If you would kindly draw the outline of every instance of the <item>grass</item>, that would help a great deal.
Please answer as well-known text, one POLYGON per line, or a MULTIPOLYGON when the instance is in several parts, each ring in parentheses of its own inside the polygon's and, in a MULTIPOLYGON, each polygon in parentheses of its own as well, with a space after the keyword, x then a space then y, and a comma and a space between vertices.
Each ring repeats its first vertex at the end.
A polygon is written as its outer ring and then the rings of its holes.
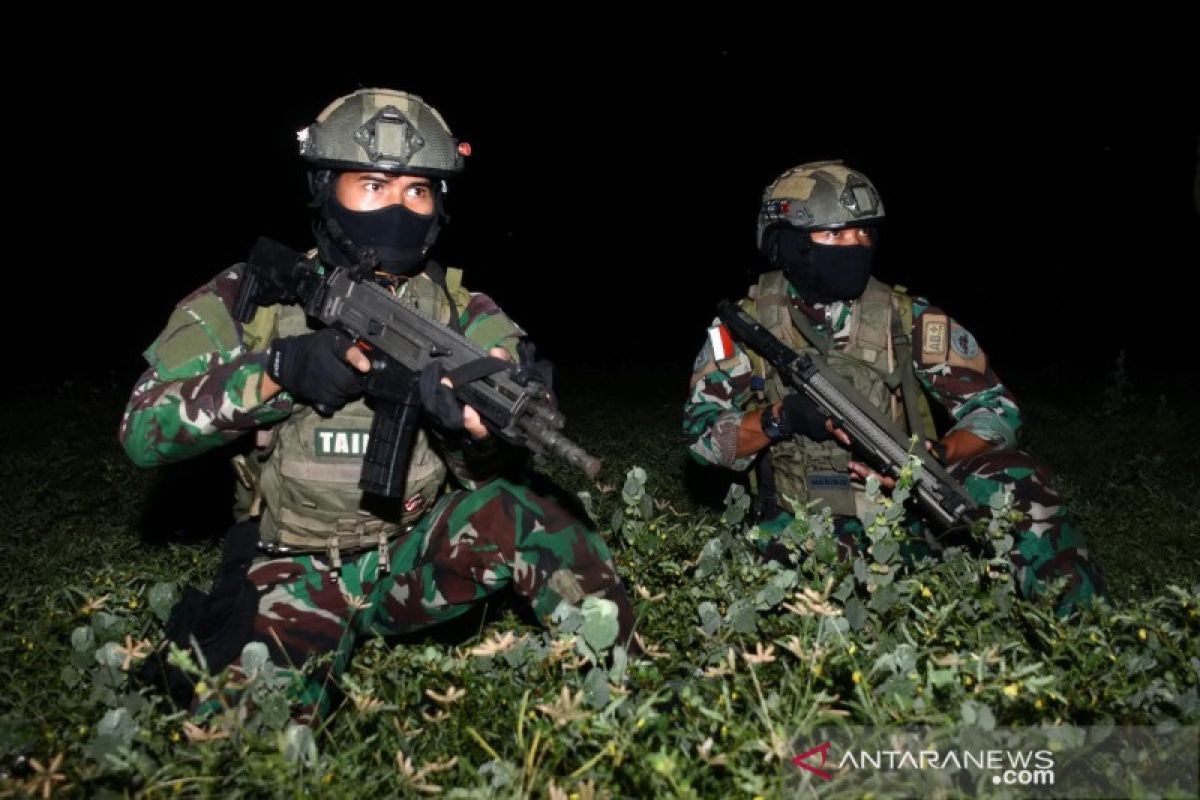
POLYGON ((731 476, 690 466, 677 434, 687 375, 686 368, 621 372, 622 393, 611 392, 614 374, 561 376, 570 432, 607 462, 598 485, 551 464, 546 472, 570 491, 586 491, 636 598, 641 633, 654 656, 614 670, 588 669, 573 649, 504 610, 429 639, 363 642, 343 686, 348 701, 316 733, 314 741, 270 711, 271 674, 257 676, 258 707, 239 706, 195 729, 184 714, 130 687, 123 668, 131 644, 157 641, 171 588, 212 579, 229 480, 218 457, 153 473, 132 468, 115 442, 125 386, 39 386, 0 411, 4 443, 0 578, 0 788, 38 791, 57 774, 77 792, 157 796, 433 794, 437 788, 453 796, 776 796, 785 790, 795 734, 811 724, 943 725, 983 713, 1000 725, 1200 722, 1197 586, 1200 507, 1193 481, 1200 467, 1187 435, 1200 421, 1195 403, 1153 400, 1150 412, 1137 412, 1128 389, 1051 400, 1023 397, 1028 447, 1052 468, 1109 580, 1113 604, 1061 622, 1041 606, 1015 601, 982 562, 959 559, 906 572, 884 558, 856 579, 854 566, 811 558, 790 574, 758 563, 742 535, 736 508, 721 514, 731 476), (645 470, 645 481, 626 478, 635 465, 645 470))

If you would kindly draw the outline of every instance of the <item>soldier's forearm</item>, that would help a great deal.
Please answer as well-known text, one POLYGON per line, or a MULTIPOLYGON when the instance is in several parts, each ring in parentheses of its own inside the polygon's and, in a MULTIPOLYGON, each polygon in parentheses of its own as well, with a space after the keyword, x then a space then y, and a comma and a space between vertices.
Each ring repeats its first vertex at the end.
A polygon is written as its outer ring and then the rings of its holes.
POLYGON ((971 458, 991 448, 992 444, 988 441, 966 430, 959 429, 948 432, 942 439, 941 443, 945 449, 944 458, 944 463, 948 465, 971 458))
MULTIPOLYGON (((737 446, 735 455, 738 459, 753 455, 768 446, 771 442, 762 429, 762 410, 745 413, 742 417, 738 430, 737 446)), ((776 403, 773 411, 778 414, 780 404, 776 403)))
POLYGON ((265 403, 276 397, 282 391, 282 387, 264 371, 260 381, 259 390, 260 400, 265 403))
POLYGON ((276 391, 268 398, 263 397, 260 386, 265 373, 260 362, 251 355, 184 380, 161 381, 153 368, 143 375, 131 398, 121 423, 120 438, 130 458, 140 466, 149 466, 192 457, 232 439, 244 432, 286 417, 292 405, 276 391))

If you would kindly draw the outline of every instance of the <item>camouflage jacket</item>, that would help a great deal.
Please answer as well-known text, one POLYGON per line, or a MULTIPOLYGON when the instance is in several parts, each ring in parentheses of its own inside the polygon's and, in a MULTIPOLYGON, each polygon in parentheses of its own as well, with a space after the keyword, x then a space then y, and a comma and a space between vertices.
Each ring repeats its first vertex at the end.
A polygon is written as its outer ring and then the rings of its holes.
MULTIPOLYGON (((1015 444, 1021 421, 1015 400, 992 370, 985 355, 970 332, 925 299, 913 297, 912 302, 912 367, 926 393, 955 419, 952 429, 963 429, 1004 448, 1015 444)), ((741 471, 750 467, 756 454, 736 458, 737 434, 744 414, 767 404, 760 381, 755 378, 750 358, 735 340, 729 357, 716 362, 710 336, 694 364, 690 395, 685 405, 683 427, 691 456, 698 462, 719 465, 741 471)), ((814 322, 814 330, 832 335, 834 351, 843 347, 853 301, 815 308, 806 306, 789 285, 788 294, 793 305, 811 318, 815 316, 824 322, 814 322)))
MULTIPOLYGON (((231 312, 240 284, 241 264, 220 274, 178 303, 163 332, 144 353, 150 366, 137 381, 121 421, 119 435, 126 452, 135 463, 144 467, 187 459, 238 438, 249 431, 280 422, 292 414, 294 400, 285 390, 264 403, 259 390, 265 373, 267 340, 248 347, 243 326, 232 318, 231 312)), ((464 335, 483 348, 505 347, 516 360, 517 339, 521 333, 486 294, 468 293, 469 301, 460 308, 459 322, 464 335)), ((442 447, 442 454, 452 472, 469 483, 471 477, 482 477, 473 471, 468 476, 460 448, 442 447)), ((422 273, 411 280, 432 280, 422 273)))

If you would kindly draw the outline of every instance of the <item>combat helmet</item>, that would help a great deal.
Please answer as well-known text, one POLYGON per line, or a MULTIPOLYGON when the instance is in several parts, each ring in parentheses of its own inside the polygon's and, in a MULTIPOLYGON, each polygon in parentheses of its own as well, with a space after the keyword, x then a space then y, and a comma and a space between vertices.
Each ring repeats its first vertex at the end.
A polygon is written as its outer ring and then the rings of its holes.
POLYGON ((872 182, 862 173, 848 167, 840 160, 805 163, 787 170, 768 185, 764 191, 758 219, 756 244, 762 249, 764 232, 774 225, 785 223, 802 230, 834 230, 847 227, 879 224, 886 214, 878 192, 872 182))
POLYGON ((392 274, 406 273, 420 266, 449 219, 444 206, 445 179, 462 171, 471 146, 456 141, 441 114, 416 95, 385 88, 360 89, 333 101, 318 115, 317 120, 297 133, 300 154, 309 164, 309 187, 314 201, 309 205, 318 212, 314 228, 322 261, 335 266, 374 265, 392 274), (350 211, 336 199, 335 175, 344 172, 381 172, 422 176, 433 180, 434 214, 426 218, 395 205, 369 211, 350 211))
POLYGON ((399 172, 443 178, 462 172, 465 157, 470 153, 469 145, 460 143, 454 138, 440 113, 414 94, 383 88, 359 89, 335 100, 318 115, 315 122, 298 132, 300 154, 316 169, 399 172))

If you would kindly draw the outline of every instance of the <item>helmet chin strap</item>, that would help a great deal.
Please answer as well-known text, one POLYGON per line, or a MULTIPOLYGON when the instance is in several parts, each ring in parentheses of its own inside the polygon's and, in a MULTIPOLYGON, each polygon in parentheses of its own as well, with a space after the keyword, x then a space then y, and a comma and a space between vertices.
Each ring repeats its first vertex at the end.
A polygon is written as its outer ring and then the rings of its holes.
POLYGON ((421 254, 426 257, 437 240, 443 225, 449 222, 449 218, 445 211, 443 197, 445 190, 445 182, 440 180, 440 186, 434 188, 434 218, 425 238, 421 254))

